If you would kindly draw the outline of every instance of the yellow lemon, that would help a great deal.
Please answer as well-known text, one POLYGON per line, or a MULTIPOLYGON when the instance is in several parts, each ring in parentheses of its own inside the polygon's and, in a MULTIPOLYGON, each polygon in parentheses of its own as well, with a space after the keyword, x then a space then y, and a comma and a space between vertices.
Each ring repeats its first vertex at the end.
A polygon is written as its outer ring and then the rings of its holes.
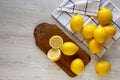
POLYGON ((83 17, 79 14, 76 15, 71 18, 70 25, 72 31, 75 32, 80 31, 82 29, 84 22, 84 21, 83 17))
POLYGON ((55 35, 51 37, 49 41, 49 45, 54 49, 57 49, 61 47, 63 43, 63 41, 62 37, 58 35, 55 35))
POLYGON ((97 54, 101 52, 103 47, 102 48, 102 44, 99 44, 99 43, 94 40, 96 39, 93 39, 89 41, 88 45, 89 49, 93 54, 97 54))
POLYGON ((87 39, 91 39, 93 36, 94 31, 96 28, 97 27, 92 24, 88 24, 84 26, 82 32, 83 37, 87 39))
POLYGON ((77 74, 77 75, 83 72, 84 68, 84 64, 82 60, 78 58, 74 59, 71 63, 70 67, 73 73, 77 74))
POLYGON ((103 7, 98 11, 98 21, 99 21, 101 25, 106 25, 110 24, 113 18, 113 16, 111 10, 107 8, 103 7))
POLYGON ((61 48, 61 49, 63 53, 64 54, 70 56, 75 54, 79 49, 79 47, 75 44, 72 42, 65 42, 65 44, 64 42, 61 48))
POLYGON ((112 25, 108 25, 110 26, 104 26, 104 27, 108 34, 108 38, 112 38, 115 34, 116 32, 116 28, 112 25))
POLYGON ((107 61, 100 61, 102 62, 98 62, 96 65, 95 69, 97 74, 101 76, 105 76, 106 75, 110 72, 111 68, 111 64, 107 61))
POLYGON ((105 31, 105 27, 104 29, 103 27, 99 25, 97 29, 95 29, 94 33, 94 37, 97 42, 102 44, 103 43, 107 40, 108 35, 106 29, 105 31))
POLYGON ((48 58, 53 61, 56 61, 60 59, 61 57, 61 53, 60 49, 50 49, 47 54, 48 58))

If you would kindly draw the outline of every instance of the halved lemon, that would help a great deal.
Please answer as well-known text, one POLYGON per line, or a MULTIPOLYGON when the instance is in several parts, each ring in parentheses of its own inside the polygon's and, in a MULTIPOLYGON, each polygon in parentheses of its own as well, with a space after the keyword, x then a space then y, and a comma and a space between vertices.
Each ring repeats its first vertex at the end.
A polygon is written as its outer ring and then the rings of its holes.
POLYGON ((54 49, 57 49, 61 47, 63 43, 63 41, 62 37, 58 35, 55 35, 51 37, 49 41, 49 45, 54 49))
POLYGON ((61 53, 60 49, 50 49, 47 54, 48 58, 53 61, 56 61, 60 59, 61 57, 61 53))

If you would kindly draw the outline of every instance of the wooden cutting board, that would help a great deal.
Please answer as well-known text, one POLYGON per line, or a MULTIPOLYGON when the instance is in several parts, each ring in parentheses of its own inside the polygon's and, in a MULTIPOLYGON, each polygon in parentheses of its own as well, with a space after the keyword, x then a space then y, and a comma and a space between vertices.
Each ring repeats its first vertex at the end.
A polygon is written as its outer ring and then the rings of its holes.
MULTIPOLYGON (((46 55, 48 51, 48 50, 52 48, 49 46, 49 41, 50 37, 52 37, 54 35, 58 35, 62 37, 64 42, 68 42, 69 41, 73 42, 74 41, 70 39, 63 31, 59 29, 56 25, 47 23, 42 23, 38 25, 34 30, 34 35, 36 44, 46 55)), ((74 77, 77 75, 73 73, 70 68, 70 64, 73 59, 77 58, 81 58, 83 61, 85 65, 86 66, 90 61, 90 56, 84 51, 80 48, 79 50, 75 55, 71 56, 67 56, 63 54, 62 54, 61 58, 57 61, 55 62, 58 66, 64 70, 64 72, 66 72, 69 76, 74 77)))

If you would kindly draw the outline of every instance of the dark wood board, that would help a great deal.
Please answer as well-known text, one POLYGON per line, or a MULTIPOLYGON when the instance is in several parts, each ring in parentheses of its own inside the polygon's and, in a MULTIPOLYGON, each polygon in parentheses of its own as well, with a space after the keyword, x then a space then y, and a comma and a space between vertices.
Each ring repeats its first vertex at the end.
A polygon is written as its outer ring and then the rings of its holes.
MULTIPOLYGON (((54 24, 44 23, 39 24, 34 30, 34 34, 35 40, 36 45, 46 54, 47 54, 48 50, 52 48, 49 46, 49 39, 54 35, 58 35, 62 37, 64 42, 69 42, 67 41, 74 42, 73 40, 68 37, 65 33, 54 24)), ((83 61, 85 65, 86 66, 90 61, 90 56, 83 50, 81 49, 83 48, 79 48, 79 49, 75 55, 71 56, 67 56, 62 53, 62 54, 61 58, 57 61, 55 62, 62 70, 63 68, 63 71, 67 73, 69 76, 74 77, 77 75, 73 73, 70 68, 70 63, 71 63, 73 59, 77 58, 81 58, 83 61)))

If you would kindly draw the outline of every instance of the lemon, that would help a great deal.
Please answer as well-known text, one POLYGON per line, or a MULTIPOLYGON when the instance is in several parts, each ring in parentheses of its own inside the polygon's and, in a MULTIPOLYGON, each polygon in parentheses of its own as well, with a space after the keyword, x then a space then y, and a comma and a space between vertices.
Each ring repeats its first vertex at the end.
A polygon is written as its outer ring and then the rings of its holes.
POLYGON ((96 28, 97 27, 92 24, 88 24, 84 26, 82 32, 83 37, 87 39, 91 39, 93 36, 94 31, 96 28))
POLYGON ((89 41, 88 45, 89 49, 91 52, 91 53, 96 54, 100 53, 101 52, 103 47, 102 48, 102 44, 99 44, 99 43, 94 40, 96 39, 93 39, 89 41))
POLYGON ((48 58, 53 61, 56 61, 60 59, 61 57, 61 53, 60 49, 50 49, 47 54, 48 58))
POLYGON ((113 18, 113 16, 111 10, 107 8, 103 7, 98 11, 98 21, 99 21, 101 25, 106 25, 110 24, 113 18))
POLYGON ((97 42, 102 44, 103 43, 106 41, 108 36, 107 32, 103 27, 99 25, 97 29, 95 29, 94 33, 94 37, 97 42))
POLYGON ((84 64, 82 60, 78 58, 74 59, 71 63, 70 67, 72 72, 78 75, 79 74, 83 72, 84 68, 84 64))
POLYGON ((84 22, 84 21, 83 17, 79 14, 76 15, 71 18, 70 25, 72 31, 75 32, 80 31, 82 29, 84 22))
POLYGON ((116 28, 112 25, 108 25, 110 26, 104 26, 104 27, 108 34, 108 38, 112 38, 115 34, 116 32, 116 28))
POLYGON ((58 35, 55 35, 51 37, 49 41, 49 45, 54 49, 57 49, 61 47, 63 43, 63 41, 62 37, 58 35))
POLYGON ((75 54, 79 49, 79 47, 75 44, 72 42, 65 42, 65 44, 64 42, 61 48, 61 49, 63 53, 64 54, 70 56, 75 54))
POLYGON ((106 75, 110 72, 111 68, 111 64, 107 61, 101 61, 97 63, 95 69, 97 74, 101 76, 105 76, 106 75))

